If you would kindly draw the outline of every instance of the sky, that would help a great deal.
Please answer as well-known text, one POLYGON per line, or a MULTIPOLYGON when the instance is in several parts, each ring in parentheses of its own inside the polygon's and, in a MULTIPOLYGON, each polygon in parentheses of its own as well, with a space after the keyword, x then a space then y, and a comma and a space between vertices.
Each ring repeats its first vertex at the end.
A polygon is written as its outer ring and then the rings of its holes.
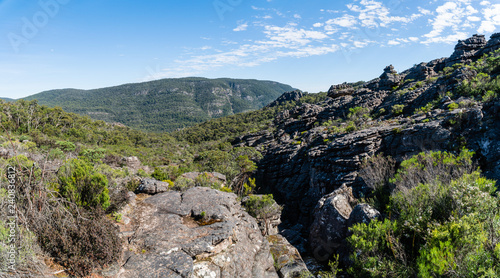
POLYGON ((277 81, 311 93, 326 91, 333 84, 373 79, 381 74, 385 66, 392 64, 397 71, 402 71, 416 64, 451 55, 458 40, 467 38, 475 34, 484 34, 488 38, 493 33, 500 32, 500 0, 437 0, 425 1, 403 0, 253 0, 185 0, 181 1, 79 0, 0 0, 0 97, 19 98, 47 90, 66 88, 91 89, 168 78, 195 76, 214 78, 226 77, 277 81))

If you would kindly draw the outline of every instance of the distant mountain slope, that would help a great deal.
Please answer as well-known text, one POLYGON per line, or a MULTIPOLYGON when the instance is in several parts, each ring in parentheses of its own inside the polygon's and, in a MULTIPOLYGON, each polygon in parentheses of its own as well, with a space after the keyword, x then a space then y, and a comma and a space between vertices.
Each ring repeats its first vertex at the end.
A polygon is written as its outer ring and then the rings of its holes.
POLYGON ((0 99, 6 101, 7 102, 11 102, 16 100, 10 98, 6 98, 0 97, 0 99))
POLYGON ((268 104, 281 95, 283 92, 293 90, 291 86, 270 81, 230 79, 181 78, 179 79, 165 79, 142 83, 121 85, 113 87, 90 90, 64 89, 47 91, 27 97, 26 100, 32 100, 37 99, 40 104, 51 106, 60 106, 66 111, 89 116, 94 119, 121 123, 125 125, 143 130, 154 131, 170 131, 214 118, 225 116, 261 108, 268 104))

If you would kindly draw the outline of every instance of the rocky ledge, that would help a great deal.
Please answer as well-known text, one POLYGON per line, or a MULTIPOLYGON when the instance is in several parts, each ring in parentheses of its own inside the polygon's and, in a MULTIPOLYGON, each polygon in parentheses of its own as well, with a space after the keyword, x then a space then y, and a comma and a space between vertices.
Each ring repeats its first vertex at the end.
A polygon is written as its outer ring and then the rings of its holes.
POLYGON ((241 206, 236 195, 202 187, 196 187, 183 192, 170 191, 152 196, 140 195, 129 216, 132 220, 126 225, 120 225, 121 235, 125 242, 122 266, 114 276, 122 278, 153 277, 292 277, 290 273, 297 274, 301 271, 307 271, 296 249, 283 238, 273 241, 263 236, 256 219, 250 216, 241 206), (280 246, 273 249, 286 249, 289 259, 288 264, 282 264, 277 271, 271 252, 274 242, 280 246))

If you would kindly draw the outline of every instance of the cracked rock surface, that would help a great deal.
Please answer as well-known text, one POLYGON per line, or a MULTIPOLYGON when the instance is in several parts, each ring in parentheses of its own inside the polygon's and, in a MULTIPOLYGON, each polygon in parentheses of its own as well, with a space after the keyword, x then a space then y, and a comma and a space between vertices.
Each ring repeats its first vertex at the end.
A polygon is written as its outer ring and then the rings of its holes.
POLYGON ((222 192, 202 187, 196 187, 183 192, 171 191, 155 195, 138 202, 133 212, 130 216, 132 220, 130 224, 121 227, 121 233, 125 243, 122 267, 116 277, 126 278, 151 277, 278 277, 274 267, 269 242, 263 237, 255 219, 245 212, 234 194, 222 192))

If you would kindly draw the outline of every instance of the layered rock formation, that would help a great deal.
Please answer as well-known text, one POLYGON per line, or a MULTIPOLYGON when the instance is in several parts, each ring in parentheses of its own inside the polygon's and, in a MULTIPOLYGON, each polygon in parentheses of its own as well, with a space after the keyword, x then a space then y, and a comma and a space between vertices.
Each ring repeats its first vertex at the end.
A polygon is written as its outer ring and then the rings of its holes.
MULTIPOLYGON (((126 278, 145 277, 266 277, 279 277, 274 264, 271 248, 286 249, 282 256, 291 264, 284 264, 280 266, 281 273, 293 273, 308 272, 296 249, 284 239, 270 240, 263 236, 255 219, 243 210, 235 194, 222 192, 205 187, 196 187, 183 192, 170 191, 152 196, 141 195, 121 212, 131 217, 131 222, 120 224, 121 235, 125 242, 122 266, 109 276, 126 278)), ((288 274, 284 274, 280 277, 293 277, 288 274)))
POLYGON ((398 74, 390 65, 381 76, 356 88, 348 84, 333 85, 328 92, 329 99, 319 104, 306 104, 284 112, 276 117, 273 132, 265 131, 240 137, 232 143, 237 146, 252 146, 262 150, 264 157, 259 163, 258 182, 273 194, 280 204, 285 204, 283 215, 285 234, 300 249, 307 240, 310 253, 318 247, 333 250, 330 246, 321 246, 319 239, 331 238, 329 245, 341 246, 348 225, 373 218, 377 213, 364 206, 357 208, 349 201, 339 208, 336 200, 329 200, 329 194, 344 185, 352 191, 353 199, 365 196, 371 192, 357 174, 364 160, 378 153, 389 155, 400 161, 411 155, 428 150, 457 150, 464 146, 475 151, 486 175, 491 178, 500 178, 500 148, 498 140, 500 133, 498 122, 500 102, 483 103, 464 98, 454 101, 460 108, 453 110, 448 108, 452 102, 445 93, 455 90, 465 80, 469 80, 477 74, 474 70, 464 67, 456 67, 445 75, 442 70, 457 63, 469 63, 478 59, 483 54, 500 48, 500 34, 494 34, 488 42, 481 36, 475 36, 467 40, 460 41, 451 57, 420 64, 398 74), (371 117, 347 131, 348 115, 356 107, 367 108, 371 117), (335 121, 339 122, 337 129, 330 129, 329 124, 335 121), (351 216, 351 209, 356 209, 356 216, 351 216), (432 109, 422 109, 432 103, 432 109), (332 230, 333 225, 342 228, 332 230))

